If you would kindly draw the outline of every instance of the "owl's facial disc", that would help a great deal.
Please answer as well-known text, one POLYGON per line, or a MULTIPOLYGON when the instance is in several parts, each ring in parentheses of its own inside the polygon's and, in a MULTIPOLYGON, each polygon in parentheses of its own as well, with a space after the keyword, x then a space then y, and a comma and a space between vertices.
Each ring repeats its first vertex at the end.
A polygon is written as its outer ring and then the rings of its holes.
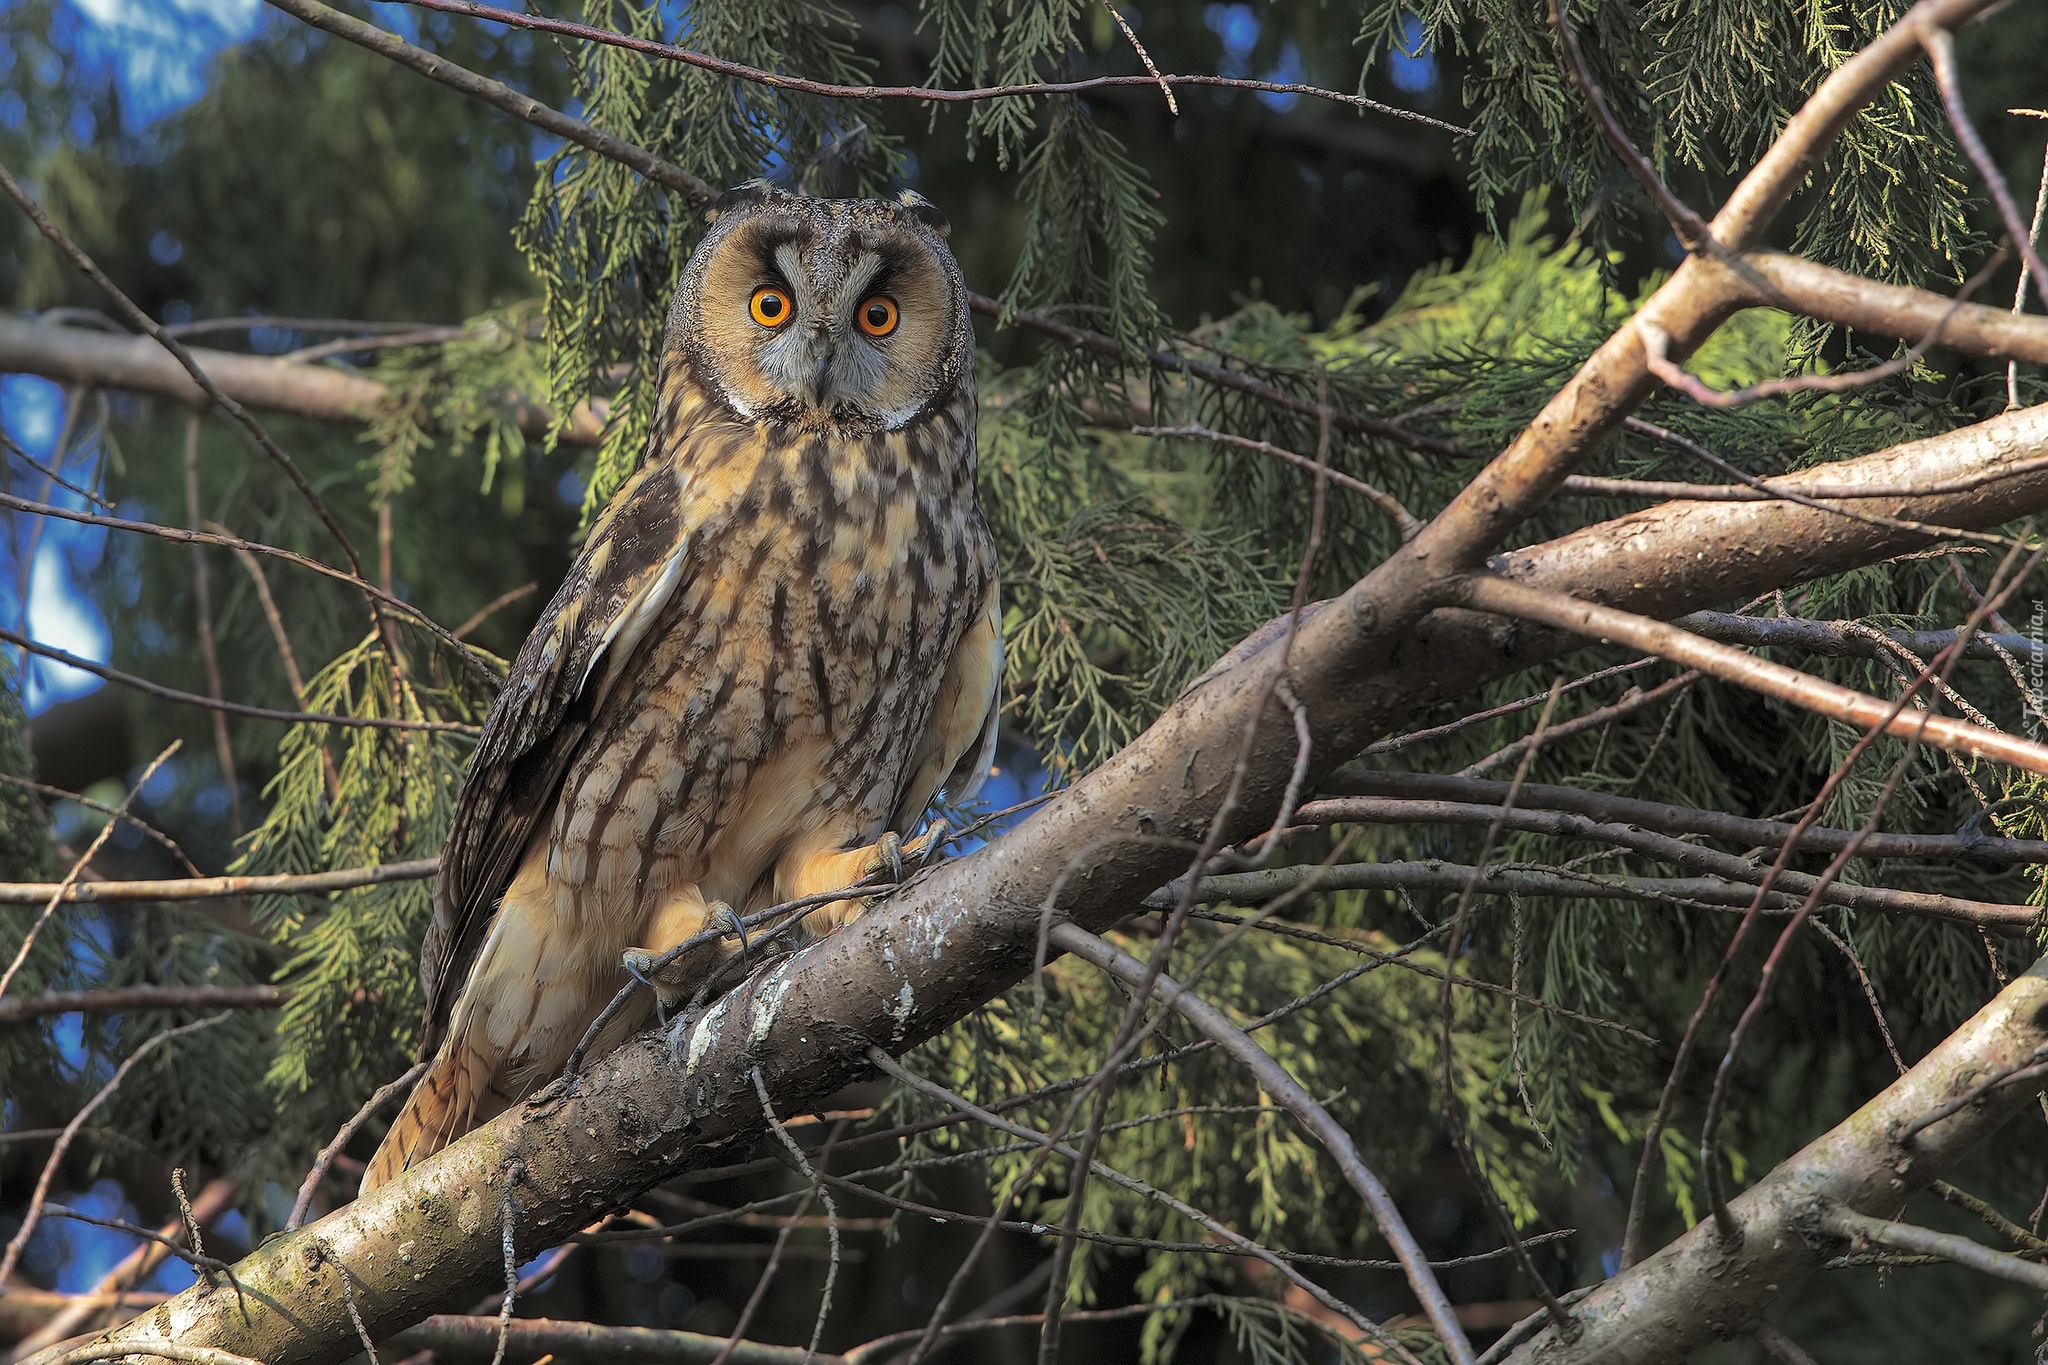
POLYGON ((746 417, 848 431, 890 430, 904 425, 959 379, 964 328, 964 290, 939 238, 916 220, 900 220, 896 206, 869 202, 804 200, 778 193, 707 239, 698 307, 699 362, 727 400, 746 417))

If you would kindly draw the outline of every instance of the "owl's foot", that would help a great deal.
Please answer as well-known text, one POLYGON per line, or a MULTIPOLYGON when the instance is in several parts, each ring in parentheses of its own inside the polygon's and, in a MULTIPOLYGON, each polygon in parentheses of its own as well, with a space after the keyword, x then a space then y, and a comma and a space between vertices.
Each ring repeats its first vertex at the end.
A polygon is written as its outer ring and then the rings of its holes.
MULTIPOLYGON (((706 949, 716 949, 716 941, 700 943, 682 952, 678 944, 667 949, 631 948, 622 953, 621 962, 628 974, 654 991, 663 1021, 680 1004, 684 1002, 706 973, 706 949)), ((748 947, 744 923, 728 903, 716 900, 705 907, 704 928, 738 936, 742 952, 748 947)))

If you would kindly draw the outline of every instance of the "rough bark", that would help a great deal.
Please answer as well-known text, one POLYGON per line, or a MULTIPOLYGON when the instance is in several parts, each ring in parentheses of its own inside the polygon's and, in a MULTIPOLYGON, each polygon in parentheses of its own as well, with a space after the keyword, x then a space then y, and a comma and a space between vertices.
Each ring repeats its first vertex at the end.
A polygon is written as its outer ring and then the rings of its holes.
MULTIPOLYGON (((1146 836, 1197 839, 1216 815, 1249 724, 1260 726, 1223 834, 1240 839, 1264 827, 1291 775, 1295 751, 1291 720, 1277 705, 1255 718, 1280 650, 1244 654, 1192 689, 1140 739, 993 846, 940 868, 857 921, 723 999, 676 1042, 644 1034, 593 1066, 571 1092, 509 1113, 399 1180, 294 1235, 275 1239, 236 1268, 250 1309, 245 1319, 232 1292, 191 1290, 120 1329, 123 1334, 218 1345, 278 1364, 339 1361, 359 1350, 342 1295, 343 1264, 371 1331, 385 1336, 491 1287, 499 1275, 501 1203, 508 1191, 518 1252, 529 1256, 664 1178, 746 1153, 766 1131, 750 1074, 759 1067, 780 1113, 804 1112, 845 1083, 868 1076, 867 1046, 899 1053, 950 1025, 1029 972, 1042 905, 1059 884, 1058 910, 1090 930, 1111 926, 1184 867, 1184 853, 1146 836)), ((1761 590, 1925 547, 1927 536, 1794 504, 1686 503, 1654 508, 1504 557, 1498 567, 1527 583, 1664 617, 1745 600, 1761 590)), ((1567 634, 1459 610, 1437 610, 1390 640, 1380 623, 1407 615, 1403 603, 1378 601, 1370 580, 1301 625, 1288 675, 1312 722, 1312 779, 1424 706, 1580 645, 1567 634)), ((1816 478, 1884 487, 1974 475, 2048 451, 2048 406, 1815 471, 1816 478)), ((1986 528, 2048 507, 2048 471, 2030 469, 1959 493, 1887 502, 1916 519, 1986 528)))

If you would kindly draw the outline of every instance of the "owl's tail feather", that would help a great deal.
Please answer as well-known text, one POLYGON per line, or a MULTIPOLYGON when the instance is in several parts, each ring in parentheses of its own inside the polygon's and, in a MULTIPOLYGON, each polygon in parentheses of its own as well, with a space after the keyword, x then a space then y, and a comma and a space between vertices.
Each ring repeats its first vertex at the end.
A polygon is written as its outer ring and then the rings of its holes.
POLYGON ((491 1058, 451 1038, 442 1048, 419 1081, 368 1164, 359 1189, 364 1196, 430 1157, 474 1128, 496 1069, 491 1058))

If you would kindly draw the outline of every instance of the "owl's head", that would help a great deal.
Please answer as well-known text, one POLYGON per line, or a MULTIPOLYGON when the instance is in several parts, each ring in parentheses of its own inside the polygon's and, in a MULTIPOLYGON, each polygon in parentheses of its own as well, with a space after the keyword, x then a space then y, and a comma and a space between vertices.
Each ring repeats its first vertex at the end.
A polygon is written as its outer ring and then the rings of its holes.
POLYGON ((963 277, 945 242, 947 220, 923 198, 907 191, 894 201, 810 199, 755 181, 724 193, 711 210, 712 226, 688 262, 668 320, 666 365, 687 364, 699 384, 746 418, 861 434, 899 428, 973 379, 973 343, 963 277))

